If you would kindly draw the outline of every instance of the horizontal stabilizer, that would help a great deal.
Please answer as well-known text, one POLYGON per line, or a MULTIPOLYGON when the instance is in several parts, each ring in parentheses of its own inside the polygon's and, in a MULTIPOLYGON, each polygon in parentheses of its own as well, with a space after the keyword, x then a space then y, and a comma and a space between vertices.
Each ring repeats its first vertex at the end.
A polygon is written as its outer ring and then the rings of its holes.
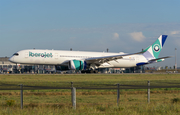
POLYGON ((156 59, 152 59, 148 61, 156 61, 162 59, 170 58, 174 56, 167 56, 165 57, 158 58, 156 59))

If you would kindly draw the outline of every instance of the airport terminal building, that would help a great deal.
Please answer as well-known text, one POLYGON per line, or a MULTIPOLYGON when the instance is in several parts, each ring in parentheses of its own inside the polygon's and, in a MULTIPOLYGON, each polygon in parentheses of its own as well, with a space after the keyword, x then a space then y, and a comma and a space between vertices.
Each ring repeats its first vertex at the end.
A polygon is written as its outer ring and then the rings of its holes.
POLYGON ((55 72, 55 67, 51 65, 31 65, 19 64, 11 63, 8 59, 10 58, 6 57, 0 57, 0 73, 51 73, 55 72))

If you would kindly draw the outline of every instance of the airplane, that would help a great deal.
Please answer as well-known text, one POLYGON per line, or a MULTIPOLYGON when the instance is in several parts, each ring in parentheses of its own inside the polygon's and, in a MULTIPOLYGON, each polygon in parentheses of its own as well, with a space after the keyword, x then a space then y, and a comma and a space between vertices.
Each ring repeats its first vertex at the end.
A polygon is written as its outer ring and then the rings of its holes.
POLYGON ((9 59, 10 62, 18 64, 22 64, 43 65, 55 65, 56 69, 59 65, 60 69, 61 70, 77 70, 86 72, 90 70, 94 70, 90 72, 96 72, 95 70, 99 68, 123 68, 140 66, 153 63, 160 62, 165 60, 165 58, 170 58, 170 56, 163 57, 159 58, 159 54, 163 47, 167 37, 167 35, 160 35, 160 37, 151 45, 144 50, 140 52, 134 53, 122 53, 124 52, 117 53, 99 52, 95 52, 75 51, 53 50, 30 49, 19 51, 13 54, 9 59))

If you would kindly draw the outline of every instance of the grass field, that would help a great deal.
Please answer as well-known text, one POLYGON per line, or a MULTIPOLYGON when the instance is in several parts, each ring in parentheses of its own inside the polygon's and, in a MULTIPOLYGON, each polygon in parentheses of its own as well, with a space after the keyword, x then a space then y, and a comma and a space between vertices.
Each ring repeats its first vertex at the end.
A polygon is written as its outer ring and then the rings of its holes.
MULTIPOLYGON (((22 114, 59 114, 121 114, 180 114, 180 92, 179 88, 164 88, 160 89, 151 89, 151 102, 149 105, 147 102, 147 89, 127 89, 121 90, 120 101, 120 105, 116 107, 117 103, 117 90, 82 90, 78 89, 76 98, 77 102, 77 109, 73 111, 71 104, 71 90, 67 89, 33 90, 24 90, 24 109, 20 110, 20 90, 0 90, 0 107, 1 109, 0 114, 15 114, 13 115, 22 114)), ((151 81, 151 84, 155 83, 154 84, 170 82, 174 84, 180 83, 180 74, 72 74, 61 74, 63 75, 56 74, 36 75, 32 74, 30 75, 26 74, 19 75, 0 75, 0 84, 22 84, 27 85, 60 86, 64 85, 71 88, 71 81, 75 87, 77 86, 106 87, 110 84, 118 84, 116 83, 125 84, 147 84, 147 81, 151 81), (93 85, 97 83, 99 85, 93 85)))

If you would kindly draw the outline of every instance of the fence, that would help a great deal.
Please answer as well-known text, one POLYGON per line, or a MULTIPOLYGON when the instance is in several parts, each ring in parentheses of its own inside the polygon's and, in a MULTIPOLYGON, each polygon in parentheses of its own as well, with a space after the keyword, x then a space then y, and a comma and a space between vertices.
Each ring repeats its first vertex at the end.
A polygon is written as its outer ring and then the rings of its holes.
MULTIPOLYGON (((152 83, 154 84, 150 85, 150 81, 149 81, 145 83, 147 84, 142 84, 138 85, 138 83, 136 83, 133 85, 122 83, 124 84, 115 83, 117 84, 90 84, 90 86, 87 84, 82 87, 79 86, 82 85, 82 84, 74 86, 74 84, 75 83, 71 82, 67 84, 72 85, 68 87, 67 85, 60 84, 62 85, 58 86, 43 86, 25 85, 22 84, 18 85, 4 83, 0 83, 0 90, 20 90, 21 109, 23 109, 23 90, 35 90, 52 89, 71 89, 71 96, 72 106, 75 110, 76 108, 76 89, 80 89, 97 90, 110 90, 112 89, 117 90, 117 106, 119 105, 120 97, 120 89, 147 89, 147 102, 150 103, 150 89, 155 88, 180 88, 180 83, 179 83, 175 81, 168 82, 164 82, 152 83), (94 87, 91 86, 95 85, 94 86, 94 87), (64 86, 66 87, 61 87, 64 86), (104 86, 101 86, 102 85, 104 86), (86 86, 88 87, 85 87, 86 86)), ((74 82, 77 83, 79 82, 74 82)))

